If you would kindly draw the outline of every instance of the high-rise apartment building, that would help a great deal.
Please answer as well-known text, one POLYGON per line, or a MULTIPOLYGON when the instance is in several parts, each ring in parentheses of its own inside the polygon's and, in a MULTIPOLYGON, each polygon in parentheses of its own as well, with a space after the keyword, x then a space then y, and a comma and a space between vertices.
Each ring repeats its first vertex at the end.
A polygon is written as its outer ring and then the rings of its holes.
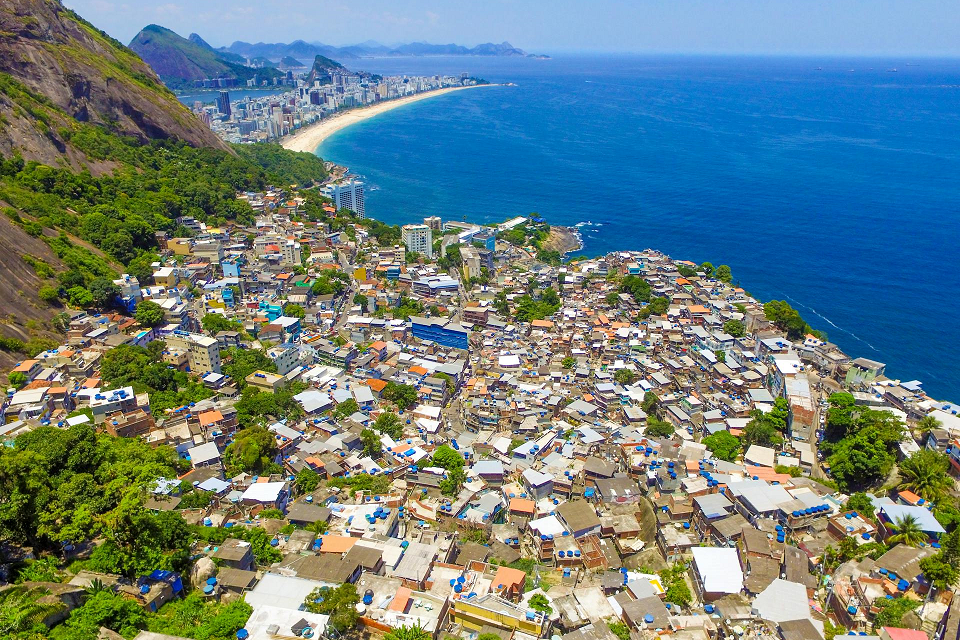
POLYGON ((432 229, 428 226, 424 224, 412 224, 401 227, 402 240, 405 245, 407 250, 421 254, 428 258, 432 258, 432 229))
POLYGON ((338 210, 342 208, 345 208, 353 212, 361 219, 365 218, 364 199, 364 183, 356 180, 351 180, 346 182, 327 186, 323 190, 323 194, 333 200, 334 207, 338 210))
POLYGON ((231 107, 229 91, 223 90, 219 92, 217 100, 217 107, 219 112, 223 115, 230 117, 231 113, 231 107))

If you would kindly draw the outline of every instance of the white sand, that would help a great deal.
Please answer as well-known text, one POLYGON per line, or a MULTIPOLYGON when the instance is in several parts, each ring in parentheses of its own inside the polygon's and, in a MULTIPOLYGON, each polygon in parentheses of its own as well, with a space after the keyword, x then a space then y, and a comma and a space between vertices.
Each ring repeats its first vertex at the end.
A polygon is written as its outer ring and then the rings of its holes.
POLYGON ((313 153, 322 142, 335 133, 354 124, 408 104, 452 92, 479 87, 497 85, 474 85, 459 87, 447 87, 366 106, 333 115, 318 122, 301 129, 294 134, 281 140, 282 146, 288 150, 313 153))

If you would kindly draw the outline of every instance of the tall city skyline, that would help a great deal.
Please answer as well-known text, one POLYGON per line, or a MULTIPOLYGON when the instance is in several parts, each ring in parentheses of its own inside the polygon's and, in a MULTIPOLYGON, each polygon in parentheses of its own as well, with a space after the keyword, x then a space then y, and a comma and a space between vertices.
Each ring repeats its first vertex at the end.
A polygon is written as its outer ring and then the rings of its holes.
POLYGON ((912 55, 960 56, 960 41, 953 35, 960 30, 960 13, 950 0, 922 0, 910 3, 894 0, 817 0, 802 3, 788 0, 740 0, 720 3, 703 0, 681 0, 675 2, 612 0, 587 3, 570 0, 516 2, 512 0, 493 0, 483 3, 441 3, 429 0, 371 0, 364 2, 290 0, 265 6, 242 1, 206 0, 189 4, 181 0, 146 6, 122 0, 66 0, 65 4, 125 43, 147 24, 157 23, 187 35, 195 31, 215 46, 227 45, 236 40, 274 42, 301 39, 341 46, 372 40, 388 45, 414 41, 467 44, 508 41, 533 53, 597 52, 761 54, 912 55))

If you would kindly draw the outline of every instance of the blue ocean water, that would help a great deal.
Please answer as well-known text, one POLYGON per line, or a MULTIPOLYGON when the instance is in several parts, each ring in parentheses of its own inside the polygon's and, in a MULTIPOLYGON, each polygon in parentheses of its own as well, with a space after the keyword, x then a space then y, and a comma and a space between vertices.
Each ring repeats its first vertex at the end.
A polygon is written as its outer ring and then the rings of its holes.
POLYGON ((848 353, 886 362, 890 377, 922 380, 928 393, 942 399, 960 399, 960 373, 954 343, 960 328, 960 60, 898 60, 702 57, 560 57, 549 60, 464 58, 370 59, 356 65, 379 73, 467 73, 518 86, 481 87, 411 104, 343 130, 320 146, 319 155, 350 167, 371 185, 366 204, 368 214, 390 223, 406 223, 431 215, 486 223, 536 211, 555 224, 600 223, 584 228, 585 254, 596 255, 619 249, 657 248, 677 258, 731 265, 735 280, 760 299, 785 299, 848 353))

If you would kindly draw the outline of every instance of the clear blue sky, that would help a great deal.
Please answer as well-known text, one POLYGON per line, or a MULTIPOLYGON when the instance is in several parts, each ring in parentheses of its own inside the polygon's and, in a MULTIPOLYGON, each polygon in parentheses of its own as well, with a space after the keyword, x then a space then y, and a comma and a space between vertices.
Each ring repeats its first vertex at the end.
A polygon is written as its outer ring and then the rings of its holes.
POLYGON ((157 0, 64 0, 65 4, 118 39, 127 42, 146 24, 157 23, 185 35, 195 31, 216 47, 236 40, 284 42, 300 39, 344 46, 371 39, 387 44, 416 41, 466 44, 507 41, 531 52, 550 53, 576 51, 724 53, 735 54, 960 55, 960 0, 157 0))

